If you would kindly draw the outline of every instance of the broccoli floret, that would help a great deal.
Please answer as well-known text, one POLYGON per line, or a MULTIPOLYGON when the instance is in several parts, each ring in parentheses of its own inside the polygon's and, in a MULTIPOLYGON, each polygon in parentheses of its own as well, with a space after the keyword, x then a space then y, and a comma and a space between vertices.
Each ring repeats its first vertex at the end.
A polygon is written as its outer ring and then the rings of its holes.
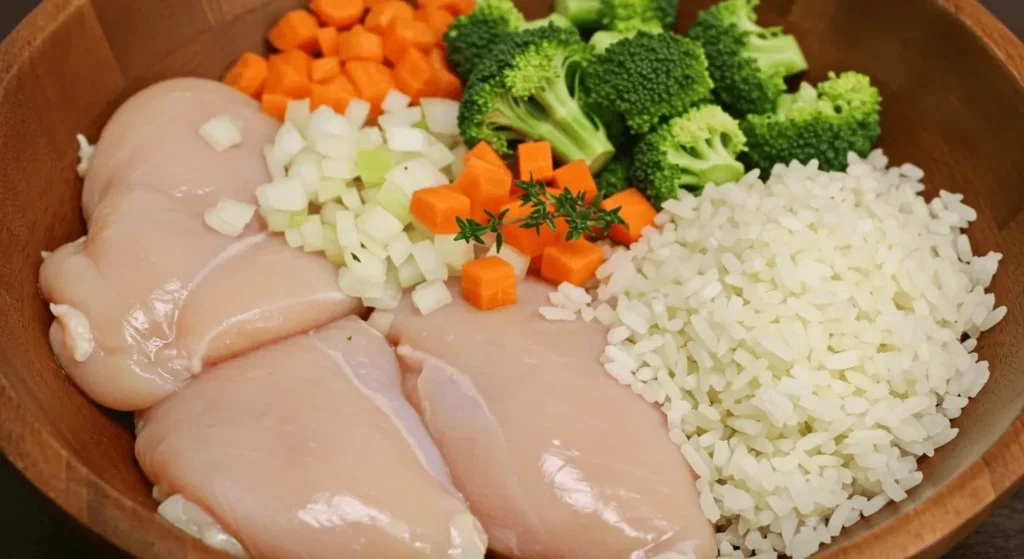
POLYGON ((754 166, 767 174, 776 163, 787 164, 795 160, 805 164, 815 159, 819 161, 820 168, 827 171, 842 171, 846 169, 848 154, 851 150, 864 158, 872 150, 880 135, 881 96, 868 77, 857 72, 847 72, 837 76, 833 73, 816 88, 804 82, 797 93, 784 95, 778 100, 776 113, 751 115, 744 120, 741 126, 747 137, 749 150, 746 156, 754 166))
POLYGON ((675 118, 643 138, 637 147, 633 163, 633 178, 651 201, 659 207, 665 201, 676 197, 681 187, 698 194, 708 183, 721 184, 738 180, 744 175, 744 167, 735 157, 745 149, 746 140, 738 122, 717 105, 705 105, 693 109, 684 116, 675 118))
POLYGON ((517 31, 493 48, 468 81, 459 112, 459 129, 464 140, 469 146, 482 140, 490 143, 500 155, 510 156, 519 142, 544 140, 549 142, 556 157, 565 163, 583 158, 595 173, 612 157, 615 151, 598 116, 581 104, 581 71, 593 58, 592 50, 583 42, 575 28, 565 28, 550 24, 544 27, 517 31))
POLYGON ((460 16, 451 23, 444 35, 447 63, 465 82, 470 76, 483 57, 481 53, 486 52, 508 35, 526 25, 526 19, 511 0, 479 0, 475 8, 471 13, 460 16))
POLYGON ((631 181, 633 157, 632 149, 619 149, 613 158, 594 178, 598 189, 599 195, 603 198, 613 195, 631 186, 631 181))
POLYGON ((543 18, 527 21, 519 29, 526 29, 538 27, 542 27, 549 24, 553 24, 562 27, 571 27, 574 25, 563 14, 553 13, 543 18))
POLYGON ((654 33, 642 31, 632 37, 623 39, 612 44, 585 72, 586 83, 595 101, 621 113, 634 134, 643 134, 667 119, 685 114, 689 109, 710 99, 713 84, 708 72, 708 64, 700 44, 673 33, 654 33))
POLYGON ((624 32, 605 30, 600 30, 593 33, 590 38, 589 43, 594 49, 597 54, 602 54, 613 44, 621 40, 635 36, 639 31, 624 32))
POLYGON ((758 25, 755 10, 761 0, 724 0, 699 14, 696 22, 686 34, 704 46, 717 99, 727 110, 738 116, 771 112, 778 97, 786 91, 785 77, 807 70, 807 62, 797 40, 792 36, 784 33, 780 27, 763 28, 758 25))
POLYGON ((676 21, 677 3, 673 0, 555 0, 554 12, 563 15, 578 28, 591 30, 636 31, 641 29, 654 30, 664 30, 673 28, 676 21))

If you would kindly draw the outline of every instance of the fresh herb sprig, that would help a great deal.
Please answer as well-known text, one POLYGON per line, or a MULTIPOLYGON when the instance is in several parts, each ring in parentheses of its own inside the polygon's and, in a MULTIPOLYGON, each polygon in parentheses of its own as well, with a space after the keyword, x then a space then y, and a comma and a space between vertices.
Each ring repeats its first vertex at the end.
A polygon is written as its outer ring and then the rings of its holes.
POLYGON ((574 193, 567 188, 556 194, 549 192, 543 182, 518 180, 514 182, 524 193, 518 197, 522 207, 530 207, 530 213, 525 216, 505 221, 510 210, 506 209, 497 214, 484 210, 489 220, 485 225, 471 218, 456 217, 456 221, 460 230, 454 239, 485 244, 484 236, 491 233, 495 234, 495 244, 499 253, 503 245, 502 229, 509 225, 518 225, 524 229, 534 229, 539 236, 542 226, 557 232, 556 220, 563 219, 567 226, 566 241, 576 240, 597 229, 605 233, 614 225, 628 226, 619 214, 621 208, 605 209, 600 206, 600 199, 595 197, 590 203, 586 202, 586 192, 574 193))

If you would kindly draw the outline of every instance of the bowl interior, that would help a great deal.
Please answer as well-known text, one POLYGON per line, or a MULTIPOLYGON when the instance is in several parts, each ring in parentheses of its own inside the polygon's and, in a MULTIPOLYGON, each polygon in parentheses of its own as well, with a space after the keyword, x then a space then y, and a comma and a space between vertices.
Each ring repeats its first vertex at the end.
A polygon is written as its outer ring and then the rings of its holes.
MULTIPOLYGON (((61 372, 48 346, 46 333, 51 318, 36 285, 41 252, 84 235, 74 135, 80 131, 94 140, 116 105, 141 88, 161 79, 185 75, 217 78, 243 50, 264 51, 264 33, 284 11, 305 4, 300 0, 179 0, 175 2, 139 2, 135 0, 46 0, 0 49, 0 230, 5 256, 0 267, 0 393, 0 448, 51 498, 98 533, 137 556, 219 556, 157 518, 149 484, 135 466, 130 419, 98 408, 85 398, 61 372)), ((996 250, 1005 255, 991 291, 1011 310, 1006 320, 982 337, 978 352, 992 364, 993 379, 955 424, 962 434, 924 463, 925 481, 906 502, 888 508, 851 529, 826 552, 838 556, 936 554, 1019 479, 1024 428, 1016 421, 1024 405, 1021 286, 1013 280, 1024 265, 1024 221, 1017 218, 1024 203, 1024 164, 1016 154, 1024 127, 1024 91, 1009 53, 1024 53, 1024 48, 971 0, 765 0, 760 11, 767 22, 784 23, 800 39, 812 68, 809 78, 815 82, 831 70, 858 70, 872 75, 884 95, 883 146, 894 164, 911 161, 925 169, 931 196, 941 189, 962 193, 980 215, 969 234, 976 254, 996 250), (1014 427, 983 463, 979 461, 1013 423, 1014 427)), ((679 29, 684 29, 710 0, 685 0, 680 7, 679 29)), ((549 12, 549 0, 519 0, 530 18, 549 12)))

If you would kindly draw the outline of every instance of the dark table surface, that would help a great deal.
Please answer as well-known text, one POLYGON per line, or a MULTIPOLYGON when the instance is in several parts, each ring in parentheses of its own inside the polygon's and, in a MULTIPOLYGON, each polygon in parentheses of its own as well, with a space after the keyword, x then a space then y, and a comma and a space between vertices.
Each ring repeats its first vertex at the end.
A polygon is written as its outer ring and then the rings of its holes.
MULTIPOLYGON (((0 547, 0 556, 21 559, 68 558, 83 559, 108 556, 108 552, 95 552, 96 544, 57 507, 45 498, 0 454, 0 547)), ((971 534, 947 555, 945 559, 996 559, 1024 557, 1024 488, 999 508, 971 534)), ((1019 36, 1024 37, 1024 0, 980 0, 1019 36)), ((0 37, 5 36, 40 0, 0 0, 0 37)))

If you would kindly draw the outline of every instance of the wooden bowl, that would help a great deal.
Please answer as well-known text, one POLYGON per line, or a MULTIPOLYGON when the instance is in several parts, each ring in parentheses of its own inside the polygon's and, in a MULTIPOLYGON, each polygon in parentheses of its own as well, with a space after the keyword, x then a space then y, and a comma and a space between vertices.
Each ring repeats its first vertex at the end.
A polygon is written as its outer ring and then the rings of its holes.
MULTIPOLYGON (((51 317, 36 287, 41 252, 83 235, 75 133, 83 132, 93 139, 120 101, 156 80, 185 75, 218 78, 243 49, 263 49, 263 35, 282 12, 303 4, 302 0, 45 0, 0 47, 0 234, 4 254, 0 272, 0 448, 37 487, 84 525, 125 551, 138 557, 212 557, 221 556, 163 521, 134 459, 131 421, 94 406, 61 372, 46 341, 51 317)), ((998 250, 1006 255, 993 286, 999 304, 1010 307, 1008 319, 982 337, 979 352, 992 363, 993 379, 956 423, 962 434, 924 464, 925 482, 906 500, 857 525, 822 553, 827 557, 935 557, 951 547, 1019 483, 1024 472, 1024 372, 1024 284, 1016 281, 1024 270, 1024 161, 1019 154, 1024 118, 1024 46, 973 0, 766 0, 761 10, 768 21, 784 22, 802 41, 816 81, 828 70, 856 69, 873 75, 885 98, 883 145, 894 162, 913 161, 927 170, 929 188, 962 192, 981 216, 970 232, 976 252, 998 250)), ((684 29, 710 0, 682 1, 679 28, 684 29)), ((541 16, 551 8, 548 0, 521 0, 529 17, 541 16)))

